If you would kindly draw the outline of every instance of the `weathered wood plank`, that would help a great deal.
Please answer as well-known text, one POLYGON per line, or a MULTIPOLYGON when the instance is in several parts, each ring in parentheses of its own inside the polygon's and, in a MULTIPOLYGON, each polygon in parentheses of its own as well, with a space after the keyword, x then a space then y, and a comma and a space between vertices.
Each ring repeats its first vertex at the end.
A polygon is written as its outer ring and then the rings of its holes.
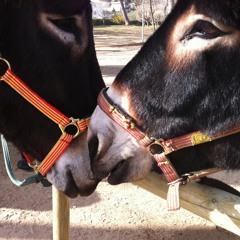
MULTIPOLYGON (((221 190, 191 182, 186 185, 180 188, 180 201, 181 207, 203 218, 208 220, 221 227, 240 236, 240 197, 227 193, 221 190)), ((167 183, 164 176, 155 173, 151 173, 146 179, 136 182, 134 184, 149 191, 162 198, 166 198, 168 187, 167 183)))

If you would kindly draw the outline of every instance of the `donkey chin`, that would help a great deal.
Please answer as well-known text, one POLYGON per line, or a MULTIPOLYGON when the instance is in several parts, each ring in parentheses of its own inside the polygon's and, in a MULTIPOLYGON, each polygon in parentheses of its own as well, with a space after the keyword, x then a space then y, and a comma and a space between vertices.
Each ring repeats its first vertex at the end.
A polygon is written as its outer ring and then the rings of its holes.
POLYGON ((120 161, 116 168, 115 167, 108 176, 108 183, 112 185, 115 185, 123 183, 132 182, 136 181, 141 179, 149 173, 151 169, 151 164, 146 164, 140 168, 139 169, 139 164, 133 159, 135 158, 128 158, 128 159, 120 161))
POLYGON ((59 159, 51 170, 47 174, 47 179, 57 188, 63 192, 70 197, 73 198, 77 197, 78 195, 83 196, 87 196, 93 193, 97 186, 100 180, 95 177, 91 169, 86 139, 86 132, 77 137, 73 142, 72 142, 70 146, 59 159))

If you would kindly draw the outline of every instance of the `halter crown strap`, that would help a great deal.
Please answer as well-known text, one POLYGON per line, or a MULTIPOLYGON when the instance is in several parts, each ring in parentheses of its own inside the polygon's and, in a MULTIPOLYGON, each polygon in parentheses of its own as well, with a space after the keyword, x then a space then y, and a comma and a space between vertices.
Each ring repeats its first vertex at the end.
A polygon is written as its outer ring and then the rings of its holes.
POLYGON ((21 81, 19 77, 16 76, 11 70, 12 69, 8 69, 1 79, 2 80, 4 81, 9 85, 23 97, 30 103, 45 115, 57 124, 63 126, 69 123, 70 121, 68 117, 67 117, 43 99, 26 85, 25 83, 21 81))
POLYGON ((4 81, 6 83, 11 87, 36 108, 51 120, 56 123, 59 127, 62 133, 61 137, 59 139, 52 149, 40 164, 39 166, 33 167, 35 171, 43 176, 45 176, 50 169, 63 153, 69 145, 73 139, 87 129, 90 121, 90 118, 83 119, 79 119, 69 118, 62 113, 42 98, 35 92, 31 89, 17 76, 11 71, 10 65, 8 61, 0 57, 0 61, 2 61, 6 64, 8 68, 7 70, 0 79, 0 83, 4 81), (68 133, 68 126, 75 126, 75 133, 68 133))

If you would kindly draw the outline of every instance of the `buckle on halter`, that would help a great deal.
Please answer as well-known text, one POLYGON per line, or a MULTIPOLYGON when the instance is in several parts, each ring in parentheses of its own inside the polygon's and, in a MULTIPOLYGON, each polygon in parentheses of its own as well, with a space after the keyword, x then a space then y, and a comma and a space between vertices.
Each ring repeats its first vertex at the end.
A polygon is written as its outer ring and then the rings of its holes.
POLYGON ((40 164, 37 160, 34 160, 30 163, 28 163, 29 167, 31 167, 34 171, 34 172, 38 173, 38 168, 40 164))
POLYGON ((66 133, 74 136, 75 139, 81 132, 79 127, 78 124, 79 119, 75 119, 71 117, 69 118, 70 122, 71 123, 69 123, 65 126, 63 126, 59 125, 59 127, 64 135, 65 132, 66 133))

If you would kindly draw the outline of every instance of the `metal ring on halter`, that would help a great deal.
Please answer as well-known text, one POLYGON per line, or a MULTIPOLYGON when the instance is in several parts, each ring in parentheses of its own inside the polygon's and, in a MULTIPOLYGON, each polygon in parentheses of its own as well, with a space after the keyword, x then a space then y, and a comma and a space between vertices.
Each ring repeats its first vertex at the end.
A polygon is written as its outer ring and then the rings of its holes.
POLYGON ((8 67, 8 69, 11 69, 11 66, 9 62, 5 59, 1 57, 0 56, 0 61, 3 61, 5 64, 6 62, 6 64, 8 67))
POLYGON ((1 61, 6 64, 7 68, 5 72, 2 74, 0 74, 1 78, 0 76, 0 80, 2 80, 2 76, 3 76, 9 68, 11 71, 11 66, 9 62, 5 59, 1 57, 0 58, 0 63, 1 61))
POLYGON ((68 119, 70 120, 69 124, 68 124, 65 126, 63 126, 59 125, 60 130, 61 128, 62 133, 67 133, 74 136, 75 139, 81 132, 80 127, 79 129, 78 123, 79 119, 75 119, 71 117, 68 119))
POLYGON ((164 152, 165 152, 164 146, 160 143, 164 140, 160 139, 153 139, 153 142, 149 144, 146 148, 151 155, 152 156, 154 156, 156 154, 160 154, 164 152))

